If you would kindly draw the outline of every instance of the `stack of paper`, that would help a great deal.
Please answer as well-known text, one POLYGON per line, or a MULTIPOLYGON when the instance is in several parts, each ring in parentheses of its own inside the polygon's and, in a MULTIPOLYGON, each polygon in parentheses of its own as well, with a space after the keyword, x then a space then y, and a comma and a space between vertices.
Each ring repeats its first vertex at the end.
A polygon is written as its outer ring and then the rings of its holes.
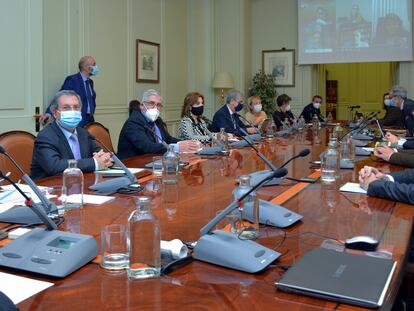
POLYGON ((366 194, 367 192, 366 190, 361 187, 358 183, 354 183, 348 182, 340 188, 340 191, 347 192, 357 193, 366 194))

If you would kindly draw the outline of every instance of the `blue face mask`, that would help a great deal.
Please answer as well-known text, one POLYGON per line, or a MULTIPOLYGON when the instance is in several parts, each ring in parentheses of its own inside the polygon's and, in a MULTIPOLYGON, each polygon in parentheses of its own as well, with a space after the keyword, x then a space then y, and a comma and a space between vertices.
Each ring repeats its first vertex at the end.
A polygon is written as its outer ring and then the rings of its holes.
POLYGON ((235 108, 236 112, 238 112, 242 110, 244 106, 242 102, 238 103, 238 104, 235 108))
POLYGON ((82 119, 82 116, 80 111, 76 111, 72 110, 70 111, 61 111, 60 114, 61 115, 60 122, 62 126, 68 129, 73 129, 77 127, 82 119))
POLYGON ((94 65, 96 66, 92 66, 91 69, 91 75, 94 76, 98 75, 100 71, 99 67, 97 66, 99 65, 94 65))
POLYGON ((389 103, 389 107, 397 107, 397 103, 395 99, 396 98, 392 98, 389 103))

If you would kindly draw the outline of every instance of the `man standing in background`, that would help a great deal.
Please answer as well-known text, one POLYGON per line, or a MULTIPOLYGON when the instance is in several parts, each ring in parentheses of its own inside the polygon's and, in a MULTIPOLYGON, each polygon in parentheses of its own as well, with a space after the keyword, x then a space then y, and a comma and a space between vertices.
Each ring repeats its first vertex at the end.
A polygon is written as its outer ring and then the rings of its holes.
MULTIPOLYGON (((67 76, 60 90, 71 90, 77 93, 80 97, 82 104, 82 122, 78 125, 82 127, 87 124, 94 122, 94 114, 96 106, 96 93, 94 89, 93 80, 89 77, 96 76, 99 72, 99 68, 92 56, 83 56, 79 61, 78 67, 80 72, 69 76, 67 76)), ((51 121, 52 114, 49 106, 45 113, 41 119, 41 123, 44 125, 51 121)))

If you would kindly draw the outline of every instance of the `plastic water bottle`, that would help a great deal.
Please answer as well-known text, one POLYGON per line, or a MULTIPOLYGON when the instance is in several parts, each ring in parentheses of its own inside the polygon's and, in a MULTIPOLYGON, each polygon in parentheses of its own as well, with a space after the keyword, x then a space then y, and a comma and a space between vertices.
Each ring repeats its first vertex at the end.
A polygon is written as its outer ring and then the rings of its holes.
POLYGON ((82 172, 77 166, 77 160, 70 159, 72 160, 68 160, 68 168, 64 170, 63 174, 62 193, 62 200, 64 209, 74 209, 83 207, 83 199, 84 177, 82 172))
POLYGON ((163 178, 162 178, 164 183, 176 183, 178 179, 179 164, 180 160, 179 156, 174 152, 173 145, 169 145, 167 152, 163 155, 162 163, 163 165, 163 178))
POLYGON ((312 129, 316 131, 319 130, 319 119, 317 115, 315 113, 312 119, 312 129))
POLYGON ((128 278, 132 280, 159 277, 161 269, 160 232, 160 226, 158 221, 151 211, 151 197, 142 196, 142 197, 135 197, 136 210, 132 212, 128 219, 127 240, 127 247, 129 258, 129 264, 127 267, 127 272, 128 278))
POLYGON ((228 136, 224 128, 220 128, 220 133, 219 133, 217 138, 224 146, 224 152, 228 152, 229 150, 228 136))
MULTIPOLYGON (((259 237, 259 201, 255 191, 254 191, 242 201, 239 206, 240 217, 239 221, 235 225, 235 233, 241 237, 247 239, 253 239, 259 237), (244 222, 242 217, 243 209, 248 206, 252 209, 253 213, 253 223, 244 222)), ((234 190, 233 194, 236 201, 240 198, 252 188, 250 183, 251 177, 248 175, 243 175, 239 177, 239 187, 234 190)))
POLYGON ((339 151, 337 149, 337 138, 331 137, 329 142, 328 149, 324 151, 322 158, 321 165, 321 181, 327 183, 331 183, 336 181, 339 178, 340 159, 339 151))

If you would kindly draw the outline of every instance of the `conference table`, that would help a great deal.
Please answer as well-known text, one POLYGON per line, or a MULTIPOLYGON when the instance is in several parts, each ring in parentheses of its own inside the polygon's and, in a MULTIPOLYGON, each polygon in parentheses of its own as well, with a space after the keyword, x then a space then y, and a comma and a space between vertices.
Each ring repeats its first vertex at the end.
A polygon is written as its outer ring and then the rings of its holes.
MULTIPOLYGON (((358 157, 354 169, 341 170, 341 179, 332 184, 314 183, 299 183, 285 179, 281 185, 261 188, 258 192, 259 198, 275 202, 303 216, 302 220, 285 229, 261 225, 257 242, 283 254, 269 267, 258 274, 250 274, 221 267, 195 260, 160 278, 134 281, 128 280, 125 272, 108 272, 92 261, 62 280, 3 268, 1 271, 55 283, 52 287, 18 304, 19 310, 53 310, 66 308, 70 310, 300 310, 362 310, 363 308, 276 290, 275 282, 284 274, 286 268, 294 264, 309 250, 357 235, 369 235, 381 241, 378 248, 392 253, 392 258, 398 262, 382 310, 390 310, 395 299, 404 275, 414 212, 412 206, 360 194, 339 192, 339 187, 349 181, 357 182, 359 169, 365 165, 376 166, 385 171, 402 169, 384 162, 376 162, 368 157, 358 157)), ((203 157, 195 155, 182 155, 182 160, 190 164, 181 168, 177 184, 163 184, 161 179, 150 174, 139 178, 145 188, 142 192, 132 195, 115 194, 115 199, 102 205, 86 205, 81 209, 68 211, 59 229, 95 236, 100 246, 100 231, 107 224, 126 224, 128 217, 135 207, 133 197, 143 195, 152 197, 152 210, 160 222, 162 240, 171 240, 177 238, 183 241, 196 241, 199 237, 199 230, 234 198, 232 194, 238 176, 266 168, 264 163, 250 147, 232 150, 229 156, 219 156, 203 157)), ((323 129, 318 133, 305 129, 285 137, 266 139, 256 146, 277 167, 306 147, 312 152, 308 156, 294 160, 286 166, 289 172, 287 176, 300 178, 318 174, 310 162, 318 160, 320 154, 326 147, 330 129, 323 129)), ((142 167, 152 160, 152 155, 143 155, 123 161, 129 167, 142 167)), ((43 179, 39 184, 60 188, 61 176, 43 179)), ((85 188, 103 178, 94 173, 87 173, 85 177, 85 188)))

